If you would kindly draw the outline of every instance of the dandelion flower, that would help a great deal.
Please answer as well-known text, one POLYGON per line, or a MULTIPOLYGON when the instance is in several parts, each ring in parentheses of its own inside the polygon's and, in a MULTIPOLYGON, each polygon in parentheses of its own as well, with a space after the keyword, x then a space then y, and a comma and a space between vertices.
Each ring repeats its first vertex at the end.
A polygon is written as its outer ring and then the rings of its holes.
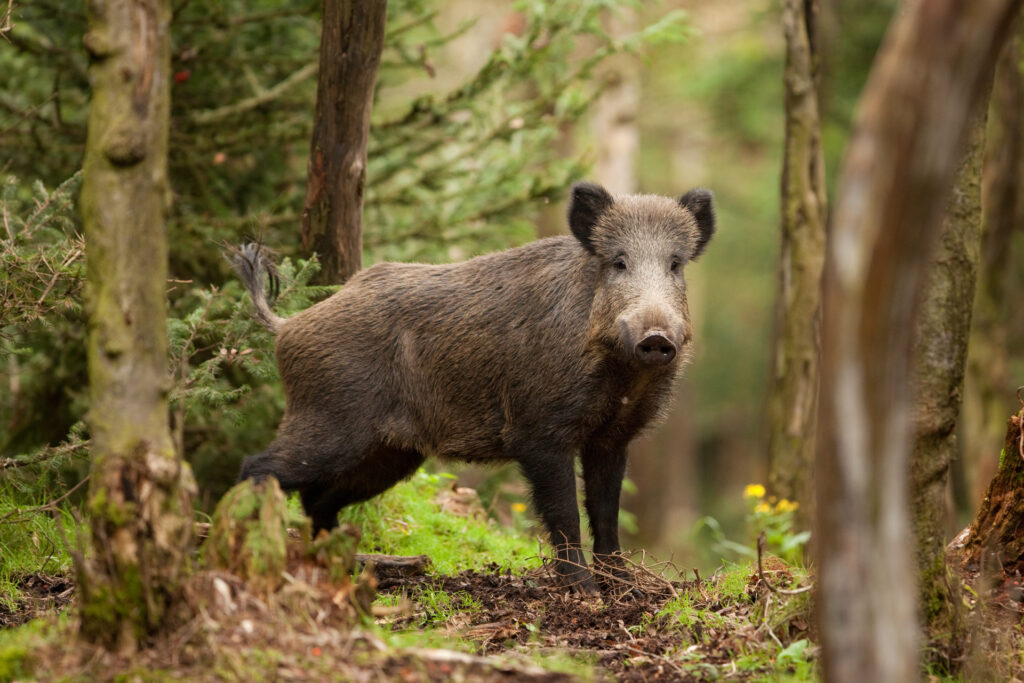
POLYGON ((760 484, 748 484, 744 490, 744 497, 750 499, 760 499, 764 497, 766 493, 765 487, 760 484))

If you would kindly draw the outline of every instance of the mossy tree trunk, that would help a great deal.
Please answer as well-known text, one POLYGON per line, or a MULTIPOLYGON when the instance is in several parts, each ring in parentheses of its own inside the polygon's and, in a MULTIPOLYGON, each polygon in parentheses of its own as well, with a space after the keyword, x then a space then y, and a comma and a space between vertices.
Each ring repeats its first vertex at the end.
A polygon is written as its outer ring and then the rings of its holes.
POLYGON ((981 100, 1001 46, 1020 7, 1022 0, 975 0, 971 2, 927 1, 911 2, 893 21, 858 105, 855 126, 842 167, 826 268, 824 311, 821 416, 816 473, 817 489, 816 529, 819 573, 819 621, 823 646, 823 675, 827 681, 918 681, 919 636, 907 491, 911 436, 911 386, 914 319, 924 286, 929 253, 939 235, 945 204, 964 145, 971 115, 981 100))
POLYGON ((981 175, 988 98, 984 97, 972 122, 967 150, 958 169, 939 239, 930 257, 924 293, 918 314, 914 352, 914 442, 910 465, 911 506, 918 574, 919 603, 927 634, 948 660, 956 657, 963 631, 963 620, 959 618, 959 600, 945 562, 946 537, 950 525, 947 496, 950 468, 958 453, 955 430, 960 413, 964 375, 982 234, 981 175))
POLYGON ((785 0, 782 19, 786 42, 785 90, 786 136, 781 192, 781 246, 772 383, 768 401, 769 426, 770 490, 774 495, 801 503, 800 518, 810 520, 819 380, 821 280, 825 256, 825 231, 827 207, 816 72, 817 58, 814 42, 817 0, 785 0))
POLYGON ((995 454, 1003 439, 1005 415, 1010 405, 1012 388, 1009 376, 1006 321, 1008 316, 1007 293, 1012 233, 1024 226, 1024 74, 1020 62, 1020 28, 1018 24, 1017 39, 1009 42, 1000 59, 993 86, 982 187, 985 211, 983 243, 969 347, 963 416, 964 470, 969 504, 975 510, 996 471, 995 454))
POLYGON ((87 556, 76 563, 82 635, 110 649, 129 653, 163 622, 181 581, 192 528, 190 498, 194 486, 188 469, 174 452, 169 426, 167 396, 170 386, 167 362, 165 295, 167 266, 165 214, 169 197, 166 169, 169 116, 170 0, 93 0, 87 4, 88 31, 83 41, 89 53, 92 94, 80 204, 87 245, 88 366, 90 407, 87 419, 91 437, 91 477, 88 504, 92 536, 87 556))
POLYGON ((386 0, 324 0, 318 84, 314 124, 307 175, 307 190, 302 218, 302 244, 305 251, 316 252, 321 261, 320 284, 335 284, 344 282, 361 268, 363 199, 366 180, 367 145, 376 77, 384 44, 386 17, 386 0))

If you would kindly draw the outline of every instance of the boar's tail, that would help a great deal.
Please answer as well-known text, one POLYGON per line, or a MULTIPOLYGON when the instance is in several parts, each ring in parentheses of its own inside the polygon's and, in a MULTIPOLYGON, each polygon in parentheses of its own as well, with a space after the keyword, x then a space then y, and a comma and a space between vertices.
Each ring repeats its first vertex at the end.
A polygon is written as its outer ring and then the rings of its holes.
POLYGON ((249 243, 236 247, 228 247, 225 255, 249 292, 255 308, 255 318, 273 333, 277 332, 285 319, 274 314, 269 305, 276 298, 280 290, 280 280, 276 266, 265 248, 260 243, 249 243))

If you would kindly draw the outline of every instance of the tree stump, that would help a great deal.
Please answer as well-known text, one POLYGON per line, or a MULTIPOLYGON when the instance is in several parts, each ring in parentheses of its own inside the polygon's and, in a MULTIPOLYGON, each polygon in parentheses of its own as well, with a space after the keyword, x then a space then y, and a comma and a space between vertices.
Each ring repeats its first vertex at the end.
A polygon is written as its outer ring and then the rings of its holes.
POLYGON ((964 567, 981 566, 984 554, 997 561, 1004 572, 1024 571, 1024 444, 1022 440, 1022 422, 1024 418, 1024 406, 1019 413, 1010 417, 996 475, 990 483, 971 527, 963 552, 964 567))

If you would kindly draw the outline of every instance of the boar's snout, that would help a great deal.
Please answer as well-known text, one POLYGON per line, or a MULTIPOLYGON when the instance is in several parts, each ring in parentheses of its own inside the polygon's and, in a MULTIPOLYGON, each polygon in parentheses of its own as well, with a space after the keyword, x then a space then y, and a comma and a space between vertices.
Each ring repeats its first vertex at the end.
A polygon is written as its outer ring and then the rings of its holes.
POLYGON ((677 351, 676 343, 671 340, 664 333, 656 332, 647 335, 635 345, 634 352, 639 361, 646 365, 664 365, 669 363, 675 358, 677 351))

